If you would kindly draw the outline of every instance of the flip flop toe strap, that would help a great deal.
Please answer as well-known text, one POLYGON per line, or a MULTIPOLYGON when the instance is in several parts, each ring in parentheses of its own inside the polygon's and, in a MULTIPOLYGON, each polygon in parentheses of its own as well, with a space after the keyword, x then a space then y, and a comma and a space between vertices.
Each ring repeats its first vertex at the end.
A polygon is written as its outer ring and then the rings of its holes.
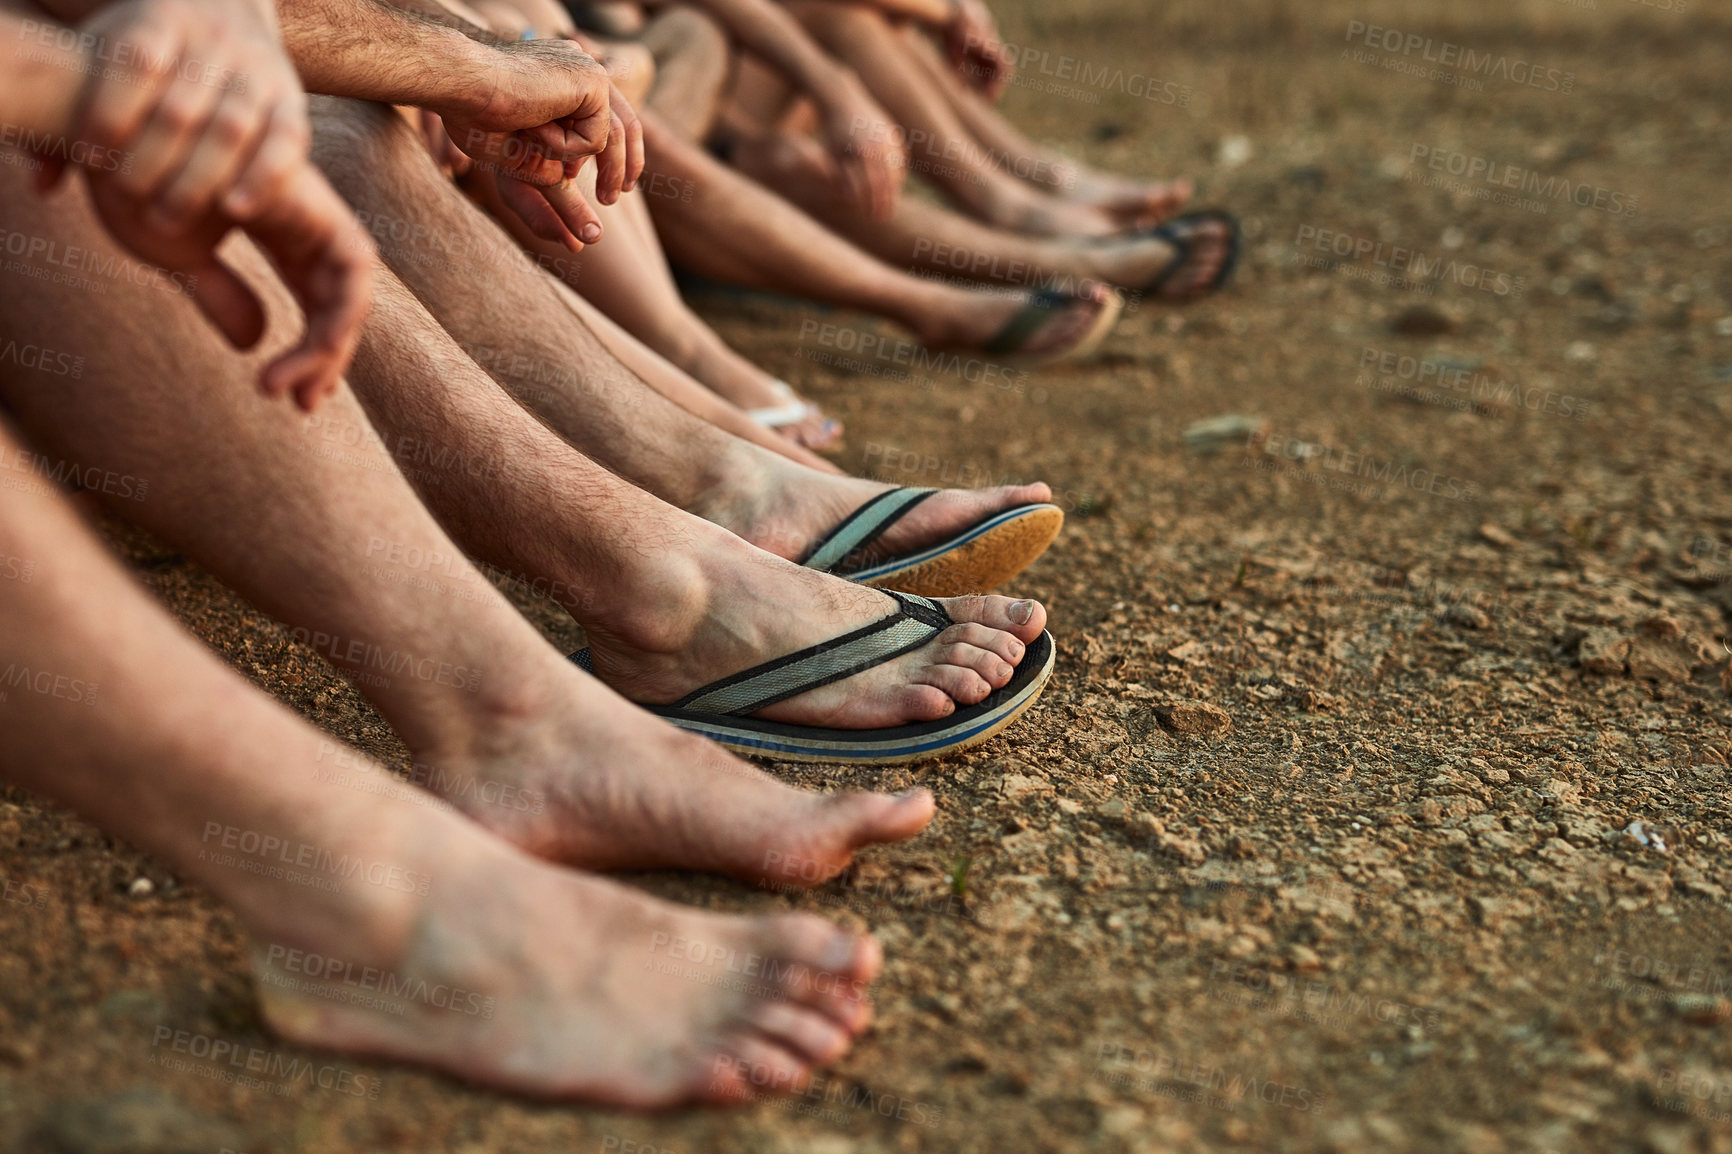
POLYGON ((1078 299, 1054 290, 1043 289, 1037 291, 1029 300, 982 349, 986 354, 999 356, 1020 353, 1028 342, 1049 320, 1055 313, 1078 299))
POLYGON ((1151 295, 1158 293, 1175 274, 1191 260, 1193 243, 1208 223, 1220 224, 1228 229, 1228 253, 1221 266, 1197 294, 1212 292, 1224 286, 1230 278, 1238 261, 1240 246, 1240 229, 1236 220, 1228 214, 1215 210, 1202 210, 1175 218, 1149 231, 1143 235, 1162 240, 1174 249, 1174 255, 1157 275, 1142 290, 1151 295))
POLYGON ((954 622, 940 605, 925 597, 891 592, 899 605, 895 613, 847 634, 760 665, 702 687, 674 704, 675 709, 740 717, 884 663, 925 644, 954 622))
POLYGON ((844 564, 876 541, 881 535, 922 501, 939 491, 934 488, 897 488, 879 495, 858 508, 815 547, 800 563, 808 568, 845 575, 844 564))
POLYGON ((747 410, 747 416, 760 425, 774 429, 798 422, 817 412, 817 406, 799 397, 785 381, 775 379, 770 385, 782 404, 775 406, 747 410))

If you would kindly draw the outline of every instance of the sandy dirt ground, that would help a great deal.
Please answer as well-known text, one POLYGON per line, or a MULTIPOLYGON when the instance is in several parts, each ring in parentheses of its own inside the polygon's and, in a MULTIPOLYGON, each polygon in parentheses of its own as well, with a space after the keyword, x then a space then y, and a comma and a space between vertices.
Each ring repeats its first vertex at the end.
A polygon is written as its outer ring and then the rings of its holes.
MULTIPOLYGON (((1197 175, 1206 202, 1240 213, 1249 236, 1242 275, 1224 296, 1181 310, 1137 307, 1093 363, 1003 379, 837 363, 809 320, 892 337, 888 326, 766 298, 707 293, 701 303, 727 336, 847 420, 846 467, 917 485, 1049 480, 1071 517, 1055 549, 1013 587, 1048 604, 1061 655, 1052 687, 1019 728, 973 753, 900 771, 778 770, 811 787, 927 785, 940 799, 932 830, 811 894, 765 893, 715 879, 653 875, 634 884, 707 908, 812 910, 876 932, 889 955, 875 1032, 799 1100, 654 1117, 518 1102, 424 1073, 294 1050, 262 1031, 234 920, 156 863, 14 790, 0 807, 0 1148, 120 1151, 704 1152, 1361 1150, 1732 1152, 1732 808, 1728 794, 1732 484, 1732 13, 1706 0, 1342 4, 1000 0, 1004 31, 1027 59, 1006 106, 1034 135, 1126 173, 1197 175), (164 1026, 310 1063, 318 1076, 236 1086, 220 1065, 155 1044, 164 1026)), ((402 751, 360 697, 278 627, 159 544, 111 529, 139 576, 242 671, 330 731, 402 766, 402 751)), ((562 644, 573 627, 544 604, 522 604, 562 644)))

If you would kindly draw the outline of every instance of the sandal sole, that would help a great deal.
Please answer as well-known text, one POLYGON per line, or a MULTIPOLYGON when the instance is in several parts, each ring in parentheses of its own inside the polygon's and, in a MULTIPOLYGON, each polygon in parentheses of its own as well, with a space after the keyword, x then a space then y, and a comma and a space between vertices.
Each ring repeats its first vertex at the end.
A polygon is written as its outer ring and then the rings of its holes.
POLYGON ((1027 368, 1048 367, 1062 363, 1087 359, 1095 353, 1117 324, 1126 306, 1125 297, 1115 289, 1106 300, 1091 325, 1074 344, 1063 348, 1041 353, 1018 353, 999 358, 1005 363, 1014 367, 1027 368))
POLYGON ((846 574, 848 579, 870 586, 936 598, 988 592, 1016 576, 1041 556, 1056 538, 1064 523, 1064 511, 1054 504, 1024 505, 990 517, 958 537, 918 553, 846 574))
POLYGON ((1056 647, 1049 633, 1044 633, 1028 648, 1010 683, 975 706, 963 707, 947 719, 878 730, 845 730, 797 726, 756 719, 697 714, 670 708, 650 708, 651 712, 681 728, 705 737, 740 755, 791 762, 888 766, 908 764, 961 752, 986 742, 1021 718, 1044 692, 1056 663, 1056 647))

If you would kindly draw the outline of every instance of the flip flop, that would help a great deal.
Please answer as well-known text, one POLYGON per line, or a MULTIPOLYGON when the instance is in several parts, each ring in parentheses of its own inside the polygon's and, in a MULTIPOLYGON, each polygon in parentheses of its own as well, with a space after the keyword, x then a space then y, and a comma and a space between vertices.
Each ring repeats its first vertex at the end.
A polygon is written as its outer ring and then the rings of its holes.
POLYGON ((1190 300, 1219 291, 1230 280, 1240 257, 1242 232, 1236 218, 1221 210, 1200 210, 1181 215, 1153 228, 1134 235, 1162 240, 1174 249, 1174 256, 1165 267, 1140 290, 1145 297, 1154 298, 1177 271, 1185 266, 1191 255, 1191 243, 1195 238, 1199 225, 1210 222, 1224 223, 1229 229, 1229 243, 1227 257, 1213 277, 1185 297, 1163 298, 1169 300, 1190 300))
POLYGON ((761 426, 774 430, 799 422, 810 416, 822 416, 821 410, 816 404, 799 397, 786 382, 778 379, 772 381, 771 385, 781 402, 778 406, 746 410, 746 415, 761 426))
POLYGON ((877 588, 893 589, 929 597, 945 597, 990 591, 1024 570, 1046 550, 1063 526, 1064 514, 1058 506, 1047 503, 1022 504, 987 517, 950 539, 895 559, 873 560, 868 549, 880 536, 921 502, 939 489, 902 487, 880 494, 851 513, 801 560, 802 565, 877 588))
POLYGON ((1118 292, 1108 289, 1110 295, 1102 302, 1094 320, 1078 340, 1063 348, 1037 353, 1024 353, 1023 349, 1056 313, 1088 299, 1050 289, 1040 289, 1032 296, 980 350, 986 354, 1023 365, 1038 366, 1084 358, 1092 354, 1115 325, 1124 308, 1124 299, 1118 292))
MULTIPOLYGON (((1039 698, 1051 675, 1056 655, 1053 639, 1045 632, 1028 646, 1010 681, 976 705, 961 706, 944 719, 885 728, 854 730, 790 724, 752 718, 747 714, 880 665, 925 644, 954 623, 942 606, 924 597, 892 592, 898 608, 887 617, 852 632, 706 685, 671 705, 642 707, 680 728, 700 734, 739 754, 796 761, 884 765, 904 764, 957 752, 984 742, 1014 722, 1039 698)), ((571 661, 593 672, 588 648, 570 654, 571 661)))

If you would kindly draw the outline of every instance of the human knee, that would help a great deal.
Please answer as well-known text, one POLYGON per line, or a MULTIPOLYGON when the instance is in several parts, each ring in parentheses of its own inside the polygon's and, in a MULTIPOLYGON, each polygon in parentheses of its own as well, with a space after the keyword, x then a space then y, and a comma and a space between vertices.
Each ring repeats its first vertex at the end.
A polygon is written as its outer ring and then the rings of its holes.
POLYGON ((641 44, 628 43, 608 46, 602 61, 609 75, 626 99, 636 106, 643 104, 654 82, 656 71, 656 62, 652 53, 641 44))
POLYGON ((887 41, 895 36, 895 29, 882 11, 874 6, 842 0, 799 0, 789 6, 808 29, 830 48, 851 48, 863 44, 887 41))
POLYGON ((327 173, 357 165, 366 171, 405 162, 415 155, 418 143, 410 126, 388 106, 360 100, 325 96, 311 96, 309 103, 309 117, 313 132, 312 157, 316 165, 327 173))
POLYGON ((729 49, 729 37, 719 22, 707 12, 685 4, 676 4, 665 9, 654 21, 657 41, 678 45, 682 49, 707 55, 724 55, 729 49))
POLYGON ((662 68, 683 75, 721 76, 725 73, 731 60, 732 46, 728 35, 719 23, 707 13, 686 5, 673 5, 661 11, 646 29, 642 41, 662 68))

